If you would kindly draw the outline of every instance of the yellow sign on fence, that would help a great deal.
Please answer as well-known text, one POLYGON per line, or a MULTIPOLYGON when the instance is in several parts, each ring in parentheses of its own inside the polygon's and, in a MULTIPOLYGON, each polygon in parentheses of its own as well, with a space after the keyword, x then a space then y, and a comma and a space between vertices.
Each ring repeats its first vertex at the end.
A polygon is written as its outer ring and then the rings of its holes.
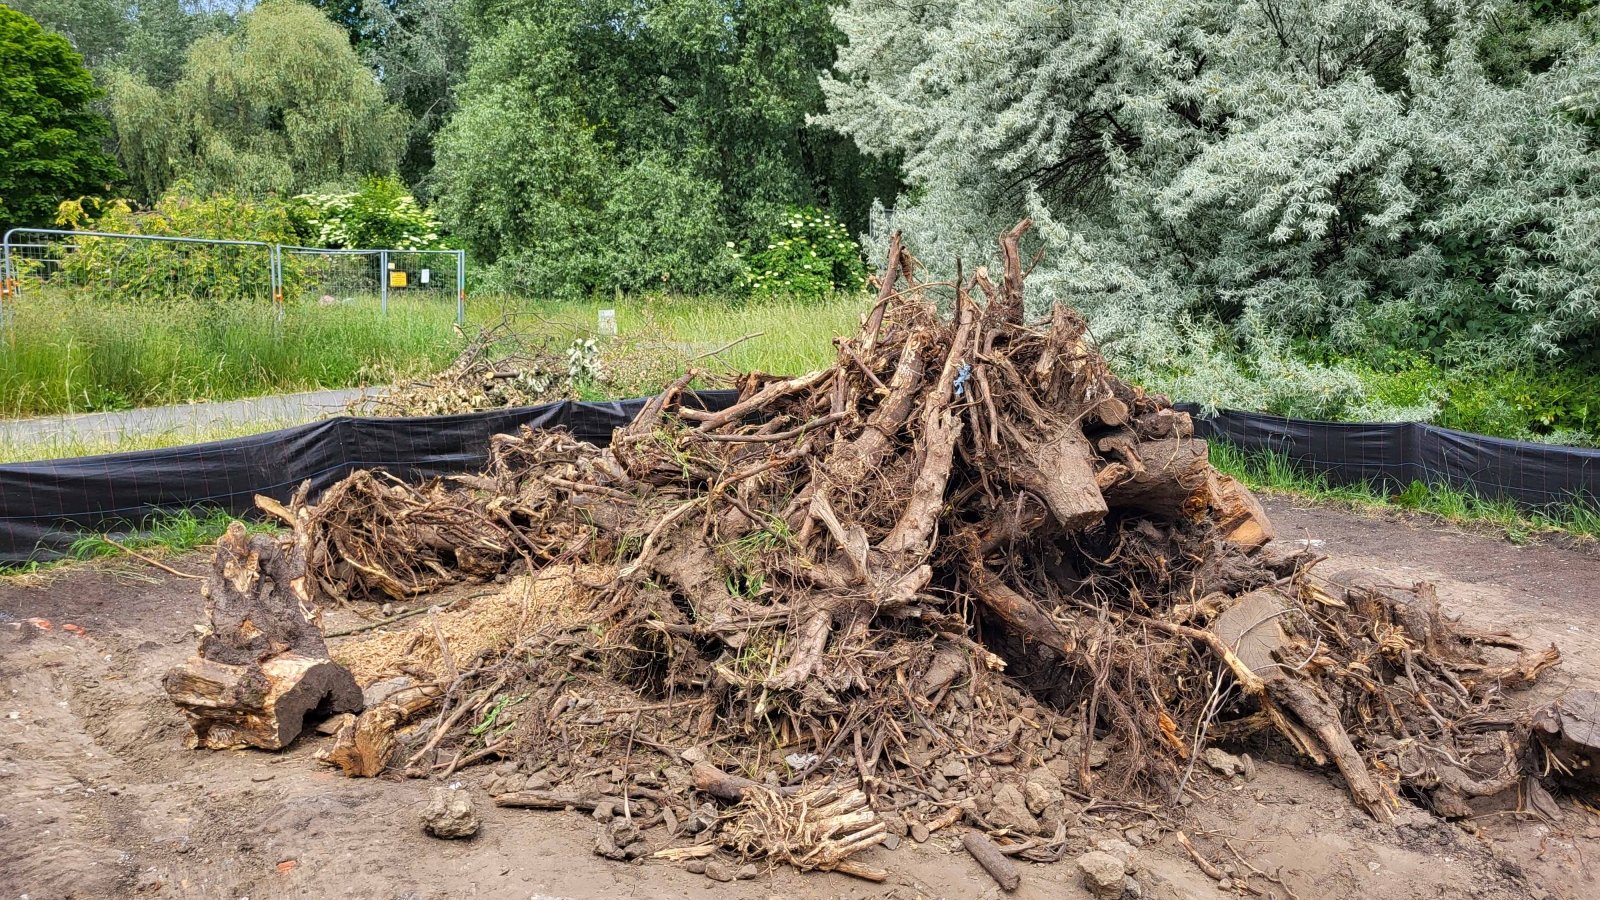
POLYGON ((389 286, 395 288, 403 288, 407 286, 407 273, 404 271, 391 271, 389 274, 389 286))

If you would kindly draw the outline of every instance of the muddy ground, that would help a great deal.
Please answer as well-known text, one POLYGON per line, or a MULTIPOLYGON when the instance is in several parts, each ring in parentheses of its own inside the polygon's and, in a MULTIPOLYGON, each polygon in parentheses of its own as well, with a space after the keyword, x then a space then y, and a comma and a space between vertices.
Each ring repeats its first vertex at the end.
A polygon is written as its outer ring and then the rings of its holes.
MULTIPOLYGON (((623 865, 591 855, 596 825, 582 815, 495 809, 482 793, 483 768, 458 778, 464 789, 478 794, 486 825, 471 842, 443 842, 423 836, 416 821, 430 786, 417 782, 346 779, 316 764, 310 756, 325 738, 311 734, 283 753, 185 751, 181 719, 159 689, 160 675, 189 652, 201 606, 196 584, 124 561, 67 566, 43 576, 0 579, 0 897, 314 898, 995 897, 1001 892, 948 835, 869 852, 864 860, 894 873, 879 886, 840 875, 778 871, 747 882, 719 884, 670 864, 623 865), (22 625, 30 617, 49 621, 49 631, 22 625)), ((1250 748, 1267 759, 1254 780, 1172 813, 1211 859, 1242 870, 1237 856, 1278 878, 1300 898, 1589 898, 1600 896, 1600 814, 1563 798, 1564 821, 1553 826, 1497 808, 1458 826, 1409 809, 1392 825, 1376 825, 1352 807, 1336 778, 1294 766, 1279 750, 1250 748)), ((1600 550, 1546 542, 1523 545, 1414 519, 1368 517, 1274 501, 1267 505, 1285 540, 1319 540, 1327 574, 1354 567, 1378 570, 1399 582, 1434 579, 1448 608, 1478 625, 1503 627, 1562 648, 1566 659, 1537 693, 1548 697, 1571 685, 1600 685, 1600 550)), ((1167 835, 1147 842, 1133 834, 1146 897, 1226 898, 1167 835)), ((1026 865, 1017 898, 1088 898, 1070 858, 1054 865, 1026 865)), ((190 571, 202 571, 204 558, 198 554, 173 563, 190 571)))

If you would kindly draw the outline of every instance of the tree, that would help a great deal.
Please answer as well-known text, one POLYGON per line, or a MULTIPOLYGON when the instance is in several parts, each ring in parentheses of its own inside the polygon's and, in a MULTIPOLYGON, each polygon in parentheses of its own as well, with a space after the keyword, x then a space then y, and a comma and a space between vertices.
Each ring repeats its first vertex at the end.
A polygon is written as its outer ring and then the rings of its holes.
POLYGON ((190 0, 13 0, 12 6, 36 18, 48 30, 66 36, 92 70, 103 75, 115 70, 128 70, 163 88, 175 81, 188 47, 201 35, 225 29, 232 24, 233 12, 226 3, 195 3, 190 0))
POLYGON ((1315 339, 1354 353, 1377 342, 1400 341, 1459 358, 1582 351, 1600 330, 1600 245, 1594 225, 1600 221, 1599 57, 1590 14, 1542 3, 1552 13, 1530 41, 1524 3, 1412 0, 1121 0, 1078 5, 1034 0, 941 0, 909 6, 892 0, 852 0, 836 18, 845 35, 823 119, 872 153, 902 153, 911 190, 895 205, 894 220, 930 260, 987 256, 987 236, 1026 213, 1039 219, 1048 253, 1034 285, 1036 303, 1059 298, 1087 308, 1097 333, 1152 369, 1179 366, 1196 330, 1213 323, 1229 329, 1224 345, 1315 339))
POLYGON ((35 19, 0 4, 0 125, 0 227, 49 224, 59 201, 78 196, 104 194, 121 176, 113 160, 100 149, 106 122, 89 107, 100 94, 80 55, 60 36, 46 33, 35 19))
POLYGON ((380 85, 350 47, 345 34, 313 8, 295 0, 267 0, 249 13, 236 33, 207 35, 193 45, 172 89, 163 91, 131 72, 115 77, 110 87, 111 121, 125 163, 142 198, 151 199, 181 178, 201 191, 225 190, 286 195, 393 171, 405 132, 405 115, 386 102, 380 85))
POLYGON ((818 77, 832 59, 835 34, 823 0, 556 0, 467 0, 463 13, 475 47, 472 67, 458 94, 461 107, 440 137, 436 187, 446 223, 484 261, 495 262, 506 248, 516 248, 518 272, 583 269, 599 279, 575 286, 577 290, 640 290, 728 285, 732 267, 727 242, 757 244, 796 206, 820 206, 855 226, 863 226, 872 197, 895 189, 894 166, 861 156, 847 141, 807 122, 823 106, 818 77), (527 204, 563 206, 558 222, 593 222, 589 263, 547 259, 527 264, 529 247, 546 246, 551 234, 537 221, 523 217, 486 221, 464 197, 497 190, 485 171, 518 188, 527 204), (607 187, 580 209, 566 205, 590 195, 568 195, 570 168, 553 178, 547 164, 561 160, 563 139, 575 140, 570 156, 594 167, 586 176, 607 187), (503 141, 547 145, 489 155, 482 148, 503 141), (649 233, 670 221, 687 222, 676 241, 649 233), (601 263, 599 243, 627 247, 625 264, 613 252, 601 263), (506 132, 504 114, 526 122, 536 131, 506 132), (512 159, 529 167, 506 170, 512 159))

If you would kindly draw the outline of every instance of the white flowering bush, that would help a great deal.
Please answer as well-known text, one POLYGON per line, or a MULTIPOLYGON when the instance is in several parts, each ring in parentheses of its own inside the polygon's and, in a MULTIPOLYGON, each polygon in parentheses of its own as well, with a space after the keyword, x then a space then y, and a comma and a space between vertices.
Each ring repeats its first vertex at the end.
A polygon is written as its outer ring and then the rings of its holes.
POLYGON ((432 213, 424 208, 397 178, 389 176, 364 179, 358 191, 339 193, 313 193, 298 195, 293 200, 293 211, 296 227, 302 239, 318 246, 334 248, 373 248, 411 250, 438 249, 442 247, 442 226, 432 213))
POLYGON ((867 271, 860 247, 851 237, 843 224, 815 208, 803 207, 790 210, 764 246, 749 255, 745 262, 744 284, 747 290, 754 296, 787 296, 803 298, 820 298, 834 292, 859 290, 863 286, 867 271))

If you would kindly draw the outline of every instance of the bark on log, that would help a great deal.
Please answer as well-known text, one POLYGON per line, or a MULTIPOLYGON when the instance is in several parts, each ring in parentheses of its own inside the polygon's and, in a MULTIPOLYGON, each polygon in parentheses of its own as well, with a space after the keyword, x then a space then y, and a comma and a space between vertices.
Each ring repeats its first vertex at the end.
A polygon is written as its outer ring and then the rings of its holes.
POLYGON ((348 670, 332 661, 305 592, 305 555, 302 545, 285 545, 266 535, 249 535, 237 521, 219 542, 203 592, 207 602, 205 632, 194 656, 165 674, 164 687, 192 726, 189 746, 219 749, 249 746, 277 750, 294 741, 312 714, 328 715, 361 710, 362 694, 348 670))
POLYGON ((394 761, 399 742, 395 731, 422 711, 434 705, 443 694, 442 688, 434 684, 424 684, 406 688, 363 712, 340 728, 335 737, 333 746, 319 754, 319 760, 339 768, 345 775, 352 777, 376 777, 386 771, 394 761))
POLYGON ((1061 529, 1071 532, 1085 529, 1100 521, 1108 511, 1108 498, 1102 495, 1096 475, 1093 452, 1089 442, 1076 424, 1066 422, 1039 444, 1029 447, 1023 459, 1002 461, 1012 482, 1040 496, 1061 529))
POLYGON ((780 796, 792 795, 796 789, 792 787, 782 788, 770 787, 740 776, 724 772, 706 761, 693 764, 691 775, 695 789, 728 802, 737 802, 744 799, 746 792, 752 789, 774 793, 780 796))
POLYGON ((1002 854, 998 847, 986 837, 978 832, 969 831, 962 835, 962 844, 969 853, 1006 892, 1016 890, 1020 885, 1021 876, 1015 864, 1009 858, 1002 854))
POLYGON ((1112 486, 1104 495, 1105 502, 1112 507, 1130 507, 1161 517, 1194 519, 1206 512, 1210 499, 1210 473, 1207 444, 1203 441, 1194 439, 1165 438, 1139 442, 1132 451, 1145 468, 1142 472, 1135 469, 1131 477, 1112 486))

